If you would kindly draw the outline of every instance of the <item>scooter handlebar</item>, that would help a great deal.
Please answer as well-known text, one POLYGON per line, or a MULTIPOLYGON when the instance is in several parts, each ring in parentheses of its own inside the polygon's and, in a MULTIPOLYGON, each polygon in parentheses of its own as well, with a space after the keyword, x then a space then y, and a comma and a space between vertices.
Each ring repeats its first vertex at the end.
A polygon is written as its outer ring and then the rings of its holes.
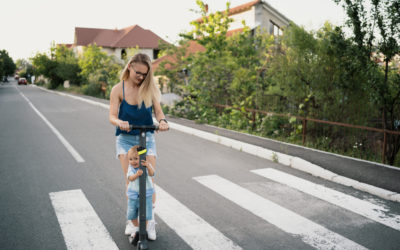
POLYGON ((130 130, 132 130, 137 129, 143 131, 150 131, 159 130, 159 126, 157 125, 135 125, 131 124, 130 126, 129 124, 130 130))

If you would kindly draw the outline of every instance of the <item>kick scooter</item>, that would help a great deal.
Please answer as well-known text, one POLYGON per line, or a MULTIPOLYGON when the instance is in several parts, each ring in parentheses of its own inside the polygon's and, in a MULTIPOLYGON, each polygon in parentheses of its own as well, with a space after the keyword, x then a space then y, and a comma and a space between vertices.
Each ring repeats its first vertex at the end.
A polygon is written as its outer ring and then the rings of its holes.
POLYGON ((144 172, 139 178, 139 232, 136 232, 135 237, 129 237, 129 241, 140 250, 145 249, 149 249, 148 244, 147 238, 146 221, 146 181, 147 173, 146 169, 142 164, 142 160, 146 160, 146 131, 152 131, 160 129, 155 125, 140 126, 134 125, 130 125, 130 129, 132 130, 136 129, 140 130, 139 145, 141 149, 139 152, 139 168, 144 172))

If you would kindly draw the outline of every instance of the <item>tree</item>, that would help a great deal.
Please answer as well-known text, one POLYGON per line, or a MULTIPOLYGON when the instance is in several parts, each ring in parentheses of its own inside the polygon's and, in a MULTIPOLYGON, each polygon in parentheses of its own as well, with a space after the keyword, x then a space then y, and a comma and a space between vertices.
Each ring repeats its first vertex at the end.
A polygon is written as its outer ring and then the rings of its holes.
MULTIPOLYGON (((396 124, 400 119, 400 80, 398 69, 393 69, 389 67, 390 63, 395 55, 400 54, 400 0, 372 0, 368 1, 358 0, 334 0, 336 3, 341 4, 346 11, 348 18, 347 25, 353 30, 353 39, 359 48, 361 57, 365 64, 366 68, 374 68, 382 73, 380 78, 378 73, 371 75, 368 82, 374 90, 372 97, 375 102, 380 108, 382 116, 382 128, 390 130, 400 130, 396 124), (378 57, 383 56, 383 67, 375 63, 371 63, 372 53, 376 53, 378 57)), ((393 165, 397 154, 400 149, 400 135, 387 134, 387 146, 384 153, 389 164, 393 165)))
POLYGON ((85 47, 82 55, 79 59, 79 65, 82 69, 81 73, 80 73, 82 77, 87 80, 88 79, 90 74, 97 71, 97 70, 101 70, 108 63, 110 59, 106 53, 106 52, 102 51, 100 47, 94 44, 93 45, 89 45, 85 47))
POLYGON ((25 77, 28 81, 32 80, 29 78, 34 75, 34 71, 33 67, 27 60, 23 59, 18 59, 16 62, 17 69, 20 77, 25 77))
MULTIPOLYGON (((108 56, 106 52, 102 51, 101 47, 94 44, 88 46, 84 48, 84 52, 79 58, 79 65, 82 70, 80 74, 83 78, 85 82, 85 86, 83 86, 83 92, 89 95, 103 97, 108 97, 112 87, 115 84, 119 81, 119 75, 122 69, 122 66, 117 60, 114 56, 108 56)), ((128 53, 131 54, 133 50, 128 50, 128 53)))
POLYGON ((64 45, 58 45, 52 47, 53 55, 55 61, 57 62, 56 73, 63 81, 69 80, 70 82, 80 86, 81 80, 80 73, 81 69, 78 63, 78 60, 73 50, 68 48, 64 45))
POLYGON ((16 66, 11 57, 9 56, 7 51, 5 50, 0 50, 0 78, 2 81, 3 77, 10 75, 14 73, 16 69, 16 66))
POLYGON ((42 75, 50 79, 50 83, 49 87, 52 89, 56 88, 63 83, 63 79, 57 74, 57 68, 58 64, 57 61, 53 60, 47 55, 44 53, 38 53, 33 57, 31 58, 32 64, 34 68, 35 75, 39 76, 42 75))
POLYGON ((205 51, 190 55, 184 60, 185 66, 180 68, 187 70, 189 76, 185 88, 187 95, 187 103, 196 119, 213 123, 220 123, 225 126, 234 127, 238 129, 245 129, 256 130, 258 117, 254 114, 249 115, 245 108, 260 108, 263 102, 260 94, 267 83, 267 79, 264 75, 265 63, 268 49, 273 43, 272 36, 256 31, 252 31, 243 22, 243 31, 237 34, 228 35, 229 25, 233 21, 229 16, 229 3, 227 3, 225 11, 208 14, 205 4, 201 1, 197 1, 202 16, 201 21, 192 21, 193 31, 182 35, 186 39, 197 42, 204 47, 205 51), (215 108, 213 104, 227 104, 240 108, 240 111, 232 110, 227 113, 215 108))

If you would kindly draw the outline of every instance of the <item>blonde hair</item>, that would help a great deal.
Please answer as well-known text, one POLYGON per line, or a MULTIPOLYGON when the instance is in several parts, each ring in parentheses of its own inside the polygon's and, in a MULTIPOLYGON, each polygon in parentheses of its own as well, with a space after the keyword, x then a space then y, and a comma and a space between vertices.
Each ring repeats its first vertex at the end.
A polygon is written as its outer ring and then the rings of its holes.
POLYGON ((148 72, 145 78, 141 84, 139 88, 138 101, 138 107, 140 108, 143 101, 146 108, 151 107, 153 100, 160 102, 161 94, 159 88, 156 86, 153 73, 151 61, 148 55, 142 53, 138 53, 129 60, 121 74, 120 81, 124 81, 128 79, 130 74, 129 69, 129 65, 136 63, 139 63, 148 66, 148 72))
POLYGON ((131 147, 128 152, 128 158, 132 156, 137 156, 138 154, 138 150, 139 146, 138 145, 134 145, 136 146, 131 147))

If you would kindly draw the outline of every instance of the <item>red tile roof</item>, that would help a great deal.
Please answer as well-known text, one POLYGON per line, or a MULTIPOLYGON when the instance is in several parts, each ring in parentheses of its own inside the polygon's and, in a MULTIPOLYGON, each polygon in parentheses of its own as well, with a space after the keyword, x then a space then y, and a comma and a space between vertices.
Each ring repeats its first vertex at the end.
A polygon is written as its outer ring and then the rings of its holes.
MULTIPOLYGON (((248 10, 252 7, 256 5, 262 1, 260 0, 256 0, 231 8, 229 8, 229 12, 228 14, 229 16, 243 12, 248 10)), ((198 18, 196 21, 201 23, 202 22, 203 22, 202 18, 198 18)))
MULTIPOLYGON (((201 52, 205 51, 205 48, 201 45, 195 41, 189 41, 189 45, 186 49, 186 56, 193 54, 197 52, 201 52)), ((167 61, 174 63, 177 61, 175 55, 167 55, 162 57, 161 57, 156 60, 152 63, 153 71, 157 71, 156 70, 160 65, 162 62, 167 61)), ((166 67, 167 69, 171 68, 171 65, 168 65, 167 63, 166 67)))
POLYGON ((149 30, 144 29, 138 25, 134 25, 120 30, 116 29, 113 30, 109 29, 103 29, 87 28, 75 27, 75 40, 74 44, 77 46, 85 46, 96 43, 99 46, 105 47, 120 48, 130 48, 138 46, 140 48, 158 48, 158 44, 160 40, 166 42, 156 34, 149 30))

